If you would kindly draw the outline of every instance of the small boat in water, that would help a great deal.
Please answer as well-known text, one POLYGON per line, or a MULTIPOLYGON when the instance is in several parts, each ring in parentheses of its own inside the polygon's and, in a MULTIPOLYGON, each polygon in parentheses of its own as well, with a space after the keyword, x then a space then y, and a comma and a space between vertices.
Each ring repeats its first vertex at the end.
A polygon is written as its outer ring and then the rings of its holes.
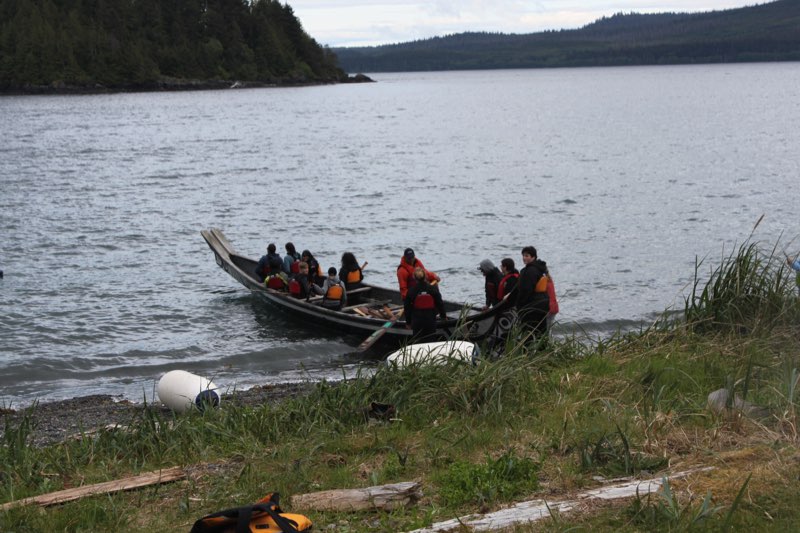
MULTIPOLYGON (((315 326, 323 325, 356 333, 373 336, 379 333, 385 338, 407 343, 413 334, 402 318, 403 301, 398 290, 362 283, 358 287, 347 292, 348 305, 340 310, 333 310, 321 306, 322 297, 318 296, 307 299, 298 299, 284 292, 265 287, 255 272, 258 261, 238 254, 221 230, 213 228, 200 232, 214 254, 217 265, 258 297, 281 310, 303 319, 304 323, 315 326)), ((440 340, 451 339, 478 341, 493 335, 502 336, 510 325, 507 313, 513 305, 506 298, 500 304, 485 311, 475 308, 468 304, 444 301, 448 319, 437 319, 436 337, 440 340)))

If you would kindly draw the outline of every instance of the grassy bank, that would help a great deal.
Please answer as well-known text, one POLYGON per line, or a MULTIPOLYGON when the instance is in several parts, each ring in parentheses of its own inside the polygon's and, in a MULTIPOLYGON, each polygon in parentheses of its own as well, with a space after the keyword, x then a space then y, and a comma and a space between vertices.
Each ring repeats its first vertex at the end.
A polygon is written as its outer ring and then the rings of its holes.
POLYGON ((257 408, 235 407, 166 419, 147 409, 127 431, 104 431, 93 437, 38 449, 29 445, 32 430, 27 419, 6 429, 0 455, 0 498, 4 502, 59 489, 118 478, 163 467, 187 466, 190 474, 187 481, 108 496, 96 496, 53 508, 22 507, 0 514, 1 531, 188 531, 195 520, 206 513, 254 502, 270 491, 280 491, 286 504, 292 494, 412 480, 421 480, 425 497, 414 506, 390 512, 306 512, 320 531, 406 531, 476 511, 490 511, 515 501, 537 498, 556 500, 600 484, 600 480, 623 476, 653 477, 698 466, 711 466, 715 469, 669 483, 668 490, 561 516, 516 531, 561 530, 765 530, 783 531, 800 529, 800 512, 795 504, 800 482, 797 417, 800 358, 800 310, 783 260, 748 243, 722 259, 707 281, 700 281, 705 266, 698 264, 698 280, 679 320, 660 322, 647 329, 589 345, 570 339, 554 342, 546 351, 517 343, 500 360, 473 365, 389 369, 334 385, 320 384, 307 396, 257 408), (715 415, 706 408, 708 393, 721 387, 762 408, 757 419, 732 409, 715 415), (396 421, 373 420, 364 413, 371 400, 395 405, 396 421))

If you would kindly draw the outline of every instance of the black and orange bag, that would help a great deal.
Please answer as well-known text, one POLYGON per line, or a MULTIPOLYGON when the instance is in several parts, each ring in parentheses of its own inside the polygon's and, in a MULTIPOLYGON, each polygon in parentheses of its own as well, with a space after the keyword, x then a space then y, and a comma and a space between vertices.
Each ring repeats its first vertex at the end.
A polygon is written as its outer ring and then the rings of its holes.
POLYGON ((310 531, 313 523, 304 515, 283 512, 279 506, 279 493, 270 493, 254 505, 230 509, 210 514, 196 521, 189 533, 296 533, 310 531))

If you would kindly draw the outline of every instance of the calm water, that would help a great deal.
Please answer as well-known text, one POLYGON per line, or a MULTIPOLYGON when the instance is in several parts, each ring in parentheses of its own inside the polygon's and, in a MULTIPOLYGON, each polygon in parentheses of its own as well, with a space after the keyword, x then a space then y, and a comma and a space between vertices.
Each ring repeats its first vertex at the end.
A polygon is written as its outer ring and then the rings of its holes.
POLYGON ((291 241, 314 252, 324 267, 335 265, 345 249, 368 261, 368 281, 390 286, 401 251, 408 246, 443 278, 443 292, 450 299, 480 302, 483 283, 476 266, 482 258, 519 257, 520 247, 532 243, 551 267, 560 296, 562 326, 597 334, 651 319, 669 306, 680 305, 697 256, 715 257, 747 237, 759 216, 766 215, 755 236, 769 243, 796 237, 800 132, 800 63, 775 64, 396 74, 376 75, 376 84, 209 92, 0 98, 0 266, 6 273, 0 284, 0 402, 15 405, 100 392, 138 400, 152 398, 156 380, 166 371, 179 368, 210 376, 222 387, 341 375, 360 363, 348 354, 362 338, 308 330, 265 307, 217 267, 199 232, 207 226, 221 226, 240 252, 258 258, 267 243, 291 241))

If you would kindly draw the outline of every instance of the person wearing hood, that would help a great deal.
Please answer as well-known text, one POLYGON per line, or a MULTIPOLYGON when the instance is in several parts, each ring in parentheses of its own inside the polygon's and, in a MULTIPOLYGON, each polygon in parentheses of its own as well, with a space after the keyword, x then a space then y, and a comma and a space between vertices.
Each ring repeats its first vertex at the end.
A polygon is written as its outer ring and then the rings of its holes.
POLYGON ((548 332, 549 297, 547 290, 548 272, 546 263, 538 259, 535 247, 527 246, 522 249, 522 260, 525 265, 520 272, 517 285, 517 295, 515 304, 521 325, 531 331, 536 339, 546 337, 548 332))
POLYGON ((435 273, 427 270, 419 259, 416 258, 414 250, 410 248, 406 248, 397 270, 397 275, 401 297, 404 301, 410 288, 416 285, 414 274, 415 269, 420 268, 424 271, 426 282, 431 283, 441 281, 440 277, 435 273))
POLYGON ((478 267, 485 279, 484 287, 485 289, 485 305, 483 311, 499 303, 498 294, 498 290, 499 284, 503 277, 500 271, 491 260, 485 259, 480 262, 478 267))
POLYGON ((322 290, 323 295, 322 306, 334 310, 341 310, 346 304, 346 288, 337 275, 337 269, 331 266, 328 270, 328 276, 323 283, 322 290))

